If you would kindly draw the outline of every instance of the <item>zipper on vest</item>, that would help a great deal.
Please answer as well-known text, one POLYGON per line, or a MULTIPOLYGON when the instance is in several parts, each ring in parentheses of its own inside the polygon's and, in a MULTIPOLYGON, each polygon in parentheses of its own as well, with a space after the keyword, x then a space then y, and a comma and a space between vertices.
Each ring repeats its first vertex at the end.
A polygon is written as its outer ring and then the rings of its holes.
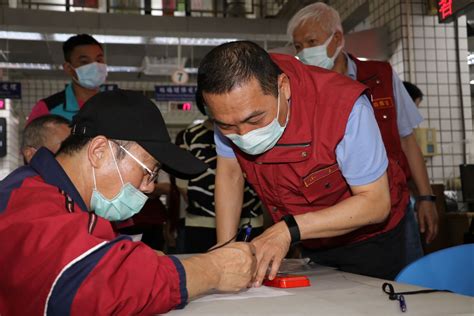
MULTIPOLYGON (((310 143, 299 143, 295 144, 276 144, 275 147, 286 147, 305 148, 309 147, 312 144, 310 143)), ((260 165, 265 164, 270 164, 272 163, 260 162, 256 162, 256 164, 260 165)))
POLYGON ((299 143, 297 144, 276 144, 275 147, 309 147, 311 143, 299 143))

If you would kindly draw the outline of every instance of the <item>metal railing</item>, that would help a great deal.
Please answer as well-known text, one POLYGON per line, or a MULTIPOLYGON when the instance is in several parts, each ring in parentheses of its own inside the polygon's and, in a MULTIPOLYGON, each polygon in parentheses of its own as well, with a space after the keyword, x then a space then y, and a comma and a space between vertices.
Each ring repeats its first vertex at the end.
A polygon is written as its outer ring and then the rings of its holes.
MULTIPOLYGON (((233 17, 256 18, 270 18, 276 16, 289 0, 16 0, 18 1, 15 7, 42 10, 50 10, 71 12, 72 11, 84 11, 108 13, 117 13, 164 16, 182 16, 205 17, 233 17)), ((8 7, 8 3, 0 0, 0 4, 8 7)))

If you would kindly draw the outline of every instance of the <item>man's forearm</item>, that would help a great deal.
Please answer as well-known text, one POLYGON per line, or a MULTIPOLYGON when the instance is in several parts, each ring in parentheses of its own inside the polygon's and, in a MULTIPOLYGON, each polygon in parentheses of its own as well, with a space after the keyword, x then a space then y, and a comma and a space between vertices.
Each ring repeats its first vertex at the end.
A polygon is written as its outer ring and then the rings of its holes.
POLYGON ((381 222, 385 220, 390 211, 390 195, 388 187, 388 183, 386 175, 384 175, 366 188, 363 186, 359 192, 355 191, 353 196, 335 205, 319 211, 306 213, 301 215, 295 216, 301 235, 301 239, 307 239, 333 237, 345 234, 364 226, 381 222))
POLYGON ((237 230, 239 224, 243 199, 243 180, 235 179, 222 179, 218 181, 216 176, 215 203, 216 217, 217 239, 218 244, 226 242, 234 236, 237 230))
POLYGON ((215 189, 215 209, 216 215, 217 243, 219 244, 223 243, 231 239, 236 233, 239 224, 243 200, 244 179, 240 170, 229 170, 227 163, 228 161, 223 162, 218 158, 216 174, 215 189))

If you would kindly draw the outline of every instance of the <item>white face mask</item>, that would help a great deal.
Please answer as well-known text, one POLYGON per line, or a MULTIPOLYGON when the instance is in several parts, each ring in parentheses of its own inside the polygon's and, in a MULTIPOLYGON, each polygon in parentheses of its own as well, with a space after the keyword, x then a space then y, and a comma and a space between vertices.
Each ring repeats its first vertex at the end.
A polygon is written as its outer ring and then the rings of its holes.
POLYGON ((276 118, 269 124, 265 126, 251 131, 243 135, 234 134, 230 134, 226 135, 231 141, 243 151, 248 154, 253 155, 258 155, 263 153, 274 147, 282 135, 287 125, 289 114, 288 116, 289 110, 287 113, 286 121, 284 126, 281 126, 278 121, 280 106, 280 91, 278 91, 277 112, 276 118))
POLYGON ((74 78, 78 84, 85 88, 90 89, 96 89, 100 87, 105 81, 107 76, 107 65, 102 63, 94 62, 89 64, 81 66, 75 69, 77 76, 77 80, 74 78))
POLYGON ((342 46, 338 47, 332 57, 328 57, 327 52, 327 48, 334 36, 335 32, 321 45, 306 48, 297 54, 297 57, 304 63, 310 65, 316 66, 330 70, 334 67, 335 60, 342 48, 342 46))

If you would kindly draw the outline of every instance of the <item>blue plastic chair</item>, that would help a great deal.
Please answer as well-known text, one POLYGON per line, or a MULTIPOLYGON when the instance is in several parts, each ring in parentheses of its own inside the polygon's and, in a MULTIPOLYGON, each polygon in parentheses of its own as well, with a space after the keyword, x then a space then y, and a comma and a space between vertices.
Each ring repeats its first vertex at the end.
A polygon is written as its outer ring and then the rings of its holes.
POLYGON ((474 244, 466 244, 441 250, 427 255, 412 263, 407 266, 399 273, 395 279, 396 282, 405 283, 433 289, 445 290, 449 290, 455 293, 471 296, 474 296, 474 244))

